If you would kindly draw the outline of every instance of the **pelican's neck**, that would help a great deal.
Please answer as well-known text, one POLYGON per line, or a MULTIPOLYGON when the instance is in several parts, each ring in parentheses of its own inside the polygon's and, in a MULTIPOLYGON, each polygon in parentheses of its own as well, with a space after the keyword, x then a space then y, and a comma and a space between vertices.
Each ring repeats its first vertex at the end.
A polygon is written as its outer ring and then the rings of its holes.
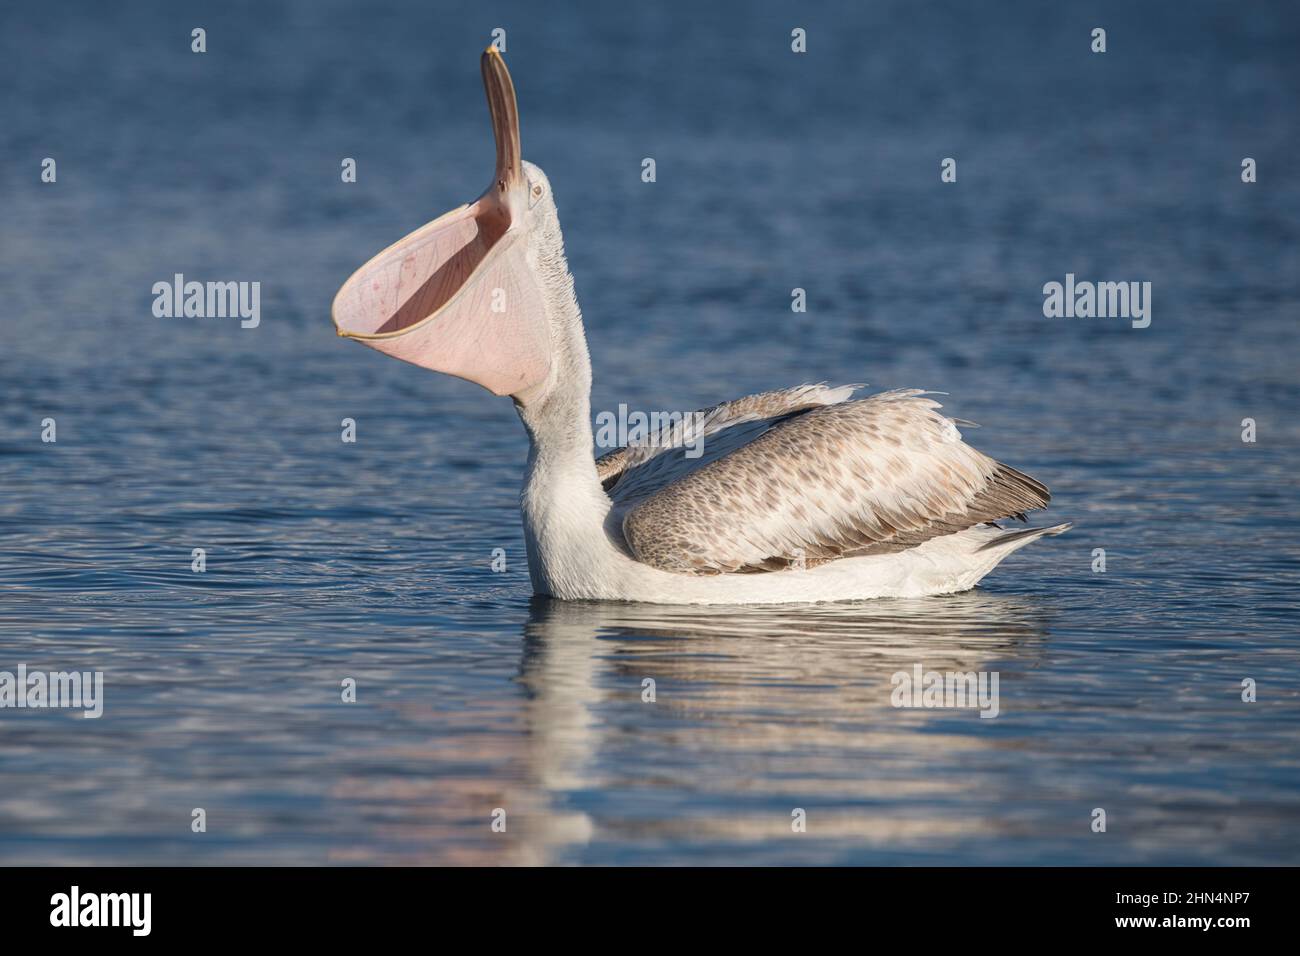
POLYGON ((591 365, 581 315, 564 251, 557 218, 538 231, 528 253, 528 262, 539 284, 551 339, 551 369, 545 382, 515 398, 516 408, 530 438, 529 471, 541 464, 590 476, 596 484, 590 416, 591 365))
POLYGON ((562 330, 554 350, 551 373, 544 391, 527 402, 516 401, 516 408, 530 439, 528 470, 530 477, 539 468, 563 472, 571 478, 587 478, 599 488, 593 454, 593 441, 590 423, 590 397, 591 367, 585 337, 574 303, 575 321, 562 330))
POLYGON ((537 593, 555 594, 557 580, 592 580, 593 570, 612 547, 603 529, 611 504, 598 479, 594 460, 590 410, 591 365, 581 318, 561 242, 556 253, 538 256, 537 268, 545 298, 552 338, 552 367, 547 382, 532 394, 516 397, 516 408, 529 436, 530 445, 521 502, 530 572, 537 593))

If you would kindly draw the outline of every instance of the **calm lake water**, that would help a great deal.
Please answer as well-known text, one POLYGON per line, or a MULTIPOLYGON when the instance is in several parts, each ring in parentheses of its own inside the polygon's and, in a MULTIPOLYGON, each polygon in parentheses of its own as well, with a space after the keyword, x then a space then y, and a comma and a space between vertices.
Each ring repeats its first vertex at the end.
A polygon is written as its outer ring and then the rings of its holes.
POLYGON ((7 90, 0 134, 0 667, 104 672, 105 715, 0 709, 0 863, 1295 864, 1300 846, 1300 629, 1297 624, 1300 186, 1294 174, 1300 23, 1293 4, 1101 3, 1071 14, 1052 5, 836 4, 811 14, 769 3, 624 5, 545 15, 529 4, 301 4, 8 5, 0 35, 7 90), (974 592, 932 600, 782 608, 686 610, 531 599, 516 502, 527 443, 509 402, 335 338, 327 310, 335 290, 370 254, 485 187, 493 162, 477 54, 500 26, 522 105, 524 154, 551 176, 596 367, 592 409, 691 409, 763 389, 821 380, 943 389, 947 411, 985 426, 966 438, 1052 487, 1051 519, 1077 528, 1012 556, 974 592), (1001 715, 890 707, 891 675, 913 667, 998 672, 1001 715), (1152 323, 1043 317, 1042 285, 1066 277, 1152 283, 1152 323), (173 277, 261 282, 261 321, 154 318, 151 288, 173 277), (1092 27, 1108 28, 1108 53, 1089 52, 1092 27), (808 30, 808 53, 789 52, 793 27, 808 30), (958 159, 957 183, 940 183, 942 158, 958 159), (1258 183, 1240 182, 1242 157, 1258 161, 1258 183), (808 313, 790 312, 792 288, 807 289, 808 313), (40 183, 42 158, 57 159, 57 183, 40 183), (340 182, 342 158, 357 160, 358 182, 340 182), (656 159, 657 183, 640 181, 642 158, 656 159), (191 572, 191 549, 206 548, 207 572, 191 572), (189 51, 196 26, 207 29, 207 53, 189 51), (356 444, 340 441, 341 419, 357 421, 356 444), (57 443, 40 441, 44 418, 56 419, 57 443))

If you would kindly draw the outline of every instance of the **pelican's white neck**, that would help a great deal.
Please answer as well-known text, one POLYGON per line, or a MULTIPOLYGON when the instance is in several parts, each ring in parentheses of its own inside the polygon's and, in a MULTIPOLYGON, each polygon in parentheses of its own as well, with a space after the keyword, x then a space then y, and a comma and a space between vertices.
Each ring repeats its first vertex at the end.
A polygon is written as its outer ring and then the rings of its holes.
POLYGON ((585 471, 590 465, 591 476, 595 477, 590 420, 591 365, 581 314, 565 255, 557 217, 551 215, 530 239, 527 261, 540 287, 550 335, 550 371, 545 381, 515 397, 516 409, 530 437, 530 466, 535 459, 545 459, 555 465, 566 462, 585 471))
POLYGON ((552 340, 551 372, 546 382, 528 394, 516 397, 516 408, 530 440, 521 504, 530 573, 536 593, 553 594, 567 581, 571 588, 600 578, 599 569, 616 549, 603 528, 612 503, 600 485, 595 466, 590 411, 591 365, 580 312, 556 223, 554 247, 541 246, 535 264, 544 294, 552 340))

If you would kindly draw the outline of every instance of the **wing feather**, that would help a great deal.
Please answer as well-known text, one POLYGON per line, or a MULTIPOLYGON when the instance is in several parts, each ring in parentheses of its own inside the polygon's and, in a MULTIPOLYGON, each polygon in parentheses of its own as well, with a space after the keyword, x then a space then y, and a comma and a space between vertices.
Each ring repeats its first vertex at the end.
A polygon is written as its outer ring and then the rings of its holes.
POLYGON ((811 409, 848 400, 859 385, 832 387, 819 383, 755 394, 684 416, 639 444, 626 446, 601 456, 596 463, 598 477, 618 508, 624 510, 695 470, 753 441, 780 422, 811 409))
POLYGON ((621 521, 625 539, 636 559, 656 567, 682 573, 716 573, 772 570, 798 564, 810 566, 839 558, 909 549, 932 538, 1046 506, 1050 496, 1043 484, 966 446, 954 422, 937 411, 941 406, 920 389, 884 392, 865 399, 818 406, 775 422, 758 436, 632 500, 621 521))

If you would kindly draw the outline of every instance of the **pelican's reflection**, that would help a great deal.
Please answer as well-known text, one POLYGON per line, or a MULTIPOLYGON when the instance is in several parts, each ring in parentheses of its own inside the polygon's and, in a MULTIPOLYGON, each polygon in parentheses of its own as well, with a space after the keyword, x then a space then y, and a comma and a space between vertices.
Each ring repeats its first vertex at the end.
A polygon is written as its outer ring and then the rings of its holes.
POLYGON ((520 680, 527 693, 524 721, 528 735, 523 782, 531 812, 520 828, 521 862, 563 862, 566 847, 602 839, 602 830, 615 839, 709 844, 763 841, 791 835, 789 807, 819 805, 817 833, 837 839, 878 842, 902 836, 956 835, 973 821, 943 810, 944 799, 964 783, 946 770, 956 754, 996 746, 974 711, 898 710, 890 706, 891 676, 918 663, 938 671, 1016 671, 1032 667, 1045 638, 1048 609, 1033 600, 975 591, 944 598, 802 606, 748 607, 681 607, 533 599, 525 630, 520 680), (906 813, 909 797, 921 810, 906 813))

